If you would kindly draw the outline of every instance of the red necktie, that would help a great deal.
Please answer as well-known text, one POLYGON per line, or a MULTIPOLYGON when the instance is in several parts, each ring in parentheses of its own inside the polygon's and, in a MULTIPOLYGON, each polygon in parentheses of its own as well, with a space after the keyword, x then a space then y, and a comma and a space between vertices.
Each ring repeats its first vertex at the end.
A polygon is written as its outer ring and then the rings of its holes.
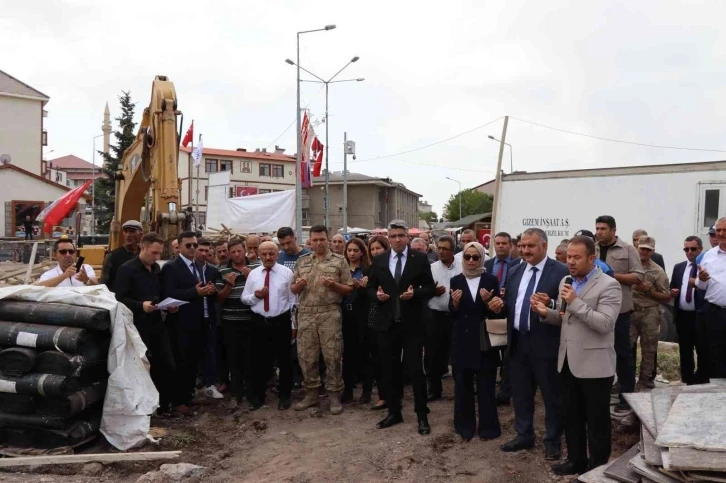
POLYGON ((269 312, 269 289, 270 273, 270 269, 265 269, 266 274, 265 277, 264 287, 267 289, 267 293, 265 294, 264 301, 264 310, 265 312, 269 312))
POLYGON ((498 281, 500 284, 502 280, 504 275, 504 262, 500 260, 500 263, 498 271, 496 276, 498 280, 498 281))
MULTIPOLYGON (((685 298, 686 302, 690 304, 692 301, 693 290, 693 286, 689 283, 687 289, 685 298)), ((694 278, 697 274, 697 267, 695 263, 691 263, 692 267, 690 271, 689 278, 694 278)))

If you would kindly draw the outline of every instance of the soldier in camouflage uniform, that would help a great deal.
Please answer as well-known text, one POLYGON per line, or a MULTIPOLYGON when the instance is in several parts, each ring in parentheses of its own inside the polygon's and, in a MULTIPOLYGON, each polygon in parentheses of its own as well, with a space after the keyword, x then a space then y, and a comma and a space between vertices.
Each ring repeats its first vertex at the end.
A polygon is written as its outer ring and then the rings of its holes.
POLYGON ((641 350, 641 360, 640 373, 636 390, 641 390, 654 387, 654 383, 649 379, 654 370, 655 361, 660 333, 660 303, 666 303, 670 302, 669 287, 669 280, 663 269, 650 260, 655 249, 655 239, 649 236, 643 236, 639 238, 638 247, 642 266, 645 272, 645 278, 640 284, 634 285, 633 303, 634 307, 630 328, 630 341, 635 351, 638 338, 640 338, 641 350))
POLYGON ((327 367, 326 388, 330 394, 330 410, 332 414, 340 414, 343 410, 340 400, 340 396, 343 389, 341 360, 343 347, 341 304, 343 296, 350 294, 353 290, 354 284, 348 264, 343 256, 332 253, 329 249, 327 229, 320 224, 310 228, 310 236, 313 252, 300 257, 295 267, 291 291, 299 297, 297 309, 297 341, 299 362, 303 373, 306 395, 304 400, 295 405, 294 409, 299 411, 318 404, 318 390, 321 385, 318 362, 321 350, 327 367))

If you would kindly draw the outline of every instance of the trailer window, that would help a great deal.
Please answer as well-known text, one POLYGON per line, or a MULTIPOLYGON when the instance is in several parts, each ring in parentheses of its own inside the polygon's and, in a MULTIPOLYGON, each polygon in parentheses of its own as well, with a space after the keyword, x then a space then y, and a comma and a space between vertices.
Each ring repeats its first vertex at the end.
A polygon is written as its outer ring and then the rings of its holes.
POLYGON ((710 227, 714 225, 719 216, 719 204, 720 190, 715 189, 713 190, 705 190, 704 215, 704 227, 710 227))

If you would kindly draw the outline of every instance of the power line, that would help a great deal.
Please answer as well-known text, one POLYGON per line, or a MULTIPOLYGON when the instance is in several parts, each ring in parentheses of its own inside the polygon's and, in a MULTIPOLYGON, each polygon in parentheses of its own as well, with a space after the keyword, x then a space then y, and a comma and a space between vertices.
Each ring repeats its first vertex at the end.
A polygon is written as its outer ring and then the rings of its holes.
POLYGON ((615 139, 580 133, 559 128, 553 127, 538 123, 511 116, 509 118, 515 120, 547 129, 560 132, 611 142, 634 145, 639 146, 656 148, 677 150, 726 153, 726 150, 694 148, 659 145, 635 142, 615 139))
MULTIPOLYGON (((463 171, 482 173, 488 173, 492 170, 480 170, 441 165, 425 163, 392 158, 390 157, 384 158, 390 161, 397 162, 412 164, 429 167, 438 168, 442 168, 454 170, 463 171)), ((340 165, 345 164, 341 161, 337 161, 333 162, 330 162, 330 164, 340 165)), ((372 158, 367 160, 369 161, 382 160, 382 158, 372 158)), ((349 167, 357 162, 357 161, 353 162, 348 162, 349 167)))
MULTIPOLYGON (((267 145, 266 149, 270 148, 277 141, 297 122, 297 117, 270 143, 267 145)), ((307 109, 310 105, 317 97, 323 89, 324 87, 323 85, 310 100, 307 105, 303 109, 303 110, 307 109)))
POLYGON ((377 160, 382 159, 386 159, 405 154, 422 150, 440 144, 447 142, 470 133, 483 128, 500 120, 503 119, 504 115, 494 120, 466 131, 460 133, 448 138, 423 146, 416 148, 388 155, 365 159, 359 162, 365 162, 377 160))

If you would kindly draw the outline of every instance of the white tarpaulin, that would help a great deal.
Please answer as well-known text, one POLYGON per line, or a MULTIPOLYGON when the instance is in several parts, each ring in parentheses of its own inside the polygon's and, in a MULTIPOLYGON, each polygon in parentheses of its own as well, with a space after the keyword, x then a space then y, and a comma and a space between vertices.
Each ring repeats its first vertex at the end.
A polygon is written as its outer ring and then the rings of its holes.
POLYGON ((292 190, 227 199, 225 195, 228 191, 228 187, 209 187, 207 210, 207 228, 222 229, 222 224, 238 233, 272 233, 285 226, 295 228, 295 191, 292 190))
POLYGON ((133 315, 127 307, 117 302, 114 295, 103 285, 84 287, 59 287, 51 288, 29 285, 0 287, 0 299, 12 299, 48 303, 63 303, 109 310, 111 321, 111 339, 107 364, 109 376, 100 429, 110 444, 120 450, 125 450, 142 444, 147 441, 150 424, 150 416, 158 407, 159 395, 149 375, 149 363, 145 356, 147 349, 133 323, 133 315))

